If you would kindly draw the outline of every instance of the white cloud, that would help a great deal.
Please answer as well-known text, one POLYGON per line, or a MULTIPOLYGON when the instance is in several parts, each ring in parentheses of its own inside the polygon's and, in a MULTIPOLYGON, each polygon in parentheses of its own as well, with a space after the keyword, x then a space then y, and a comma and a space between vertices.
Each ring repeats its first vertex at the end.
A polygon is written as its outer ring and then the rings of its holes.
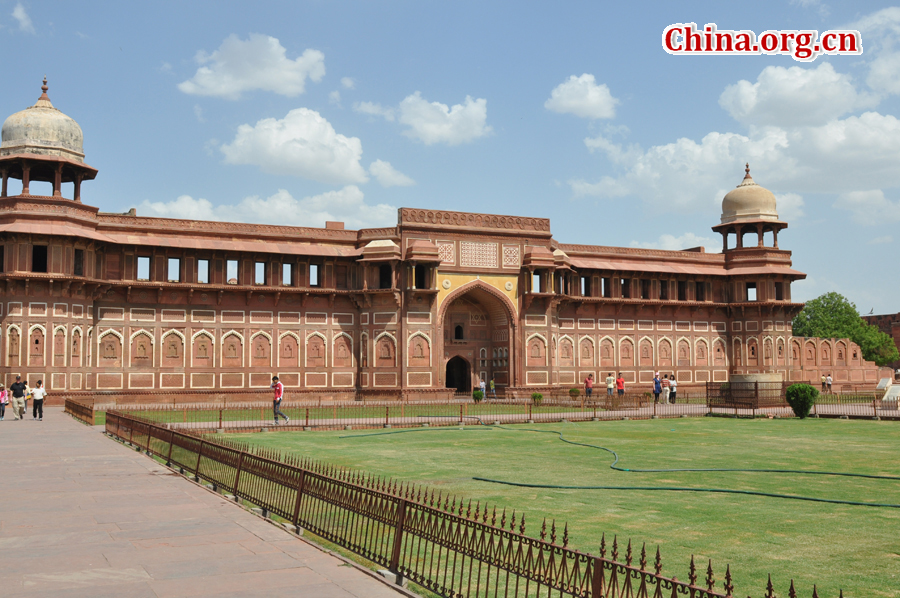
POLYGON ((884 236, 876 237, 870 240, 867 244, 872 245, 883 244, 887 244, 892 243, 893 239, 891 235, 886 235, 884 236))
POLYGON ((370 165, 369 170, 370 174, 376 178, 383 187, 402 186, 410 186, 415 185, 415 181, 411 178, 396 170, 388 161, 376 160, 370 165))
POLYGON ((344 77, 340 80, 342 86, 346 89, 351 90, 355 89, 355 82, 353 78, 348 77, 344 77))
POLYGON ((18 2, 15 6, 11 14, 18 23, 19 29, 25 32, 34 34, 35 30, 32 22, 25 8, 21 2, 18 2))
POLYGON ((199 51, 195 59, 201 65, 192 78, 179 84, 178 89, 188 94, 218 97, 235 100, 245 91, 258 90, 269 91, 289 97, 294 97, 304 92, 307 77, 317 83, 325 75, 324 54, 318 50, 307 49, 297 58, 293 60, 287 58, 285 49, 276 38, 252 33, 247 40, 241 40, 235 34, 226 38, 218 49, 211 54, 199 51))
POLYGON ((717 243, 721 245, 721 240, 699 236, 693 233, 688 232, 678 237, 668 234, 661 234, 657 241, 647 242, 632 241, 630 247, 669 250, 679 250, 701 246, 706 247, 715 247, 717 243))
POLYGON ((791 127, 820 125, 858 109, 872 107, 878 103, 878 97, 857 92, 850 76, 836 72, 830 63, 824 63, 816 68, 804 68, 797 66, 789 68, 770 66, 762 70, 755 83, 743 80, 727 87, 719 98, 719 104, 737 120, 746 124, 791 127))
POLYGON ((203 114, 203 108, 199 105, 194 105, 193 110, 195 116, 200 123, 205 122, 205 118, 203 114))
POLYGON ((349 229, 386 226, 396 223, 397 208, 386 204, 370 205, 365 203, 363 192, 354 184, 338 190, 296 200, 288 191, 282 189, 268 198, 253 196, 247 197, 236 204, 227 204, 215 206, 208 200, 184 195, 170 202, 144 202, 138 206, 138 214, 160 217, 199 220, 245 222, 296 226, 323 227, 326 221, 344 221, 349 229))
POLYGON ((265 173, 298 176, 322 182, 343 184, 364 182, 368 180, 365 170, 360 164, 362 149, 360 139, 337 134, 329 122, 317 112, 306 108, 299 108, 291 111, 281 120, 271 118, 260 120, 253 126, 246 124, 240 126, 233 141, 221 147, 226 162, 232 164, 249 164, 259 166, 265 173))
POLYGON ((448 105, 437 102, 429 102, 417 91, 400 102, 399 110, 400 114, 399 121, 410 128, 403 133, 411 138, 420 140, 427 145, 442 143, 453 145, 470 142, 478 138, 488 135, 493 129, 486 124, 487 111, 485 98, 473 99, 467 95, 463 104, 448 105))
POLYGON ((384 118, 388 121, 395 121, 395 112, 393 108, 384 107, 379 104, 370 102, 356 102, 353 108, 356 112, 373 116, 379 116, 384 118))
POLYGON ((805 203, 802 196, 795 193, 780 193, 776 195, 776 203, 778 215, 780 220, 789 222, 794 221, 805 215, 803 208, 805 203))
POLYGON ((341 93, 337 90, 333 90, 335 91, 330 92, 328 97, 329 99, 329 103, 335 105, 340 106, 341 100, 341 93))
POLYGON ((888 222, 895 222, 900 221, 900 201, 891 201, 885 197, 884 192, 880 189, 861 191, 853 191, 839 195, 833 207, 850 211, 854 221, 864 225, 876 225, 888 222))
POLYGON ((579 77, 573 75, 554 89, 551 93, 551 97, 544 102, 544 107, 552 111, 560 113, 569 113, 583 118, 596 119, 606 119, 615 117, 615 107, 620 101, 613 98, 606 84, 597 85, 593 75, 585 73, 579 77))
POLYGON ((871 88, 877 91, 888 94, 900 94, 900 54, 897 47, 900 40, 900 7, 889 7, 865 16, 856 22, 845 27, 849 29, 859 30, 865 41, 865 52, 864 59, 868 59, 869 73, 866 81, 871 88))

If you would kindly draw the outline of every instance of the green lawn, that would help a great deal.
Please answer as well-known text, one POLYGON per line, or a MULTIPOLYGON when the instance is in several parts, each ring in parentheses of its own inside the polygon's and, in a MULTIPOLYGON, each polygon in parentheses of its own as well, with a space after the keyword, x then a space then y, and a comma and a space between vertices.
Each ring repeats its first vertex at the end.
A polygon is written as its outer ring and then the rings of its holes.
POLYGON ((509 430, 472 427, 419 429, 372 436, 373 431, 258 434, 231 435, 239 439, 336 464, 423 484, 460 496, 527 513, 528 534, 537 536, 542 517, 569 522, 570 545, 596 554, 602 533, 647 544, 649 549, 661 546, 665 574, 685 579, 691 554, 704 566, 711 557, 720 586, 726 563, 731 563, 737 595, 759 597, 765 593, 766 575, 771 572, 777 593, 786 597, 790 577, 798 584, 798 596, 809 597, 815 582, 821 597, 836 596, 841 587, 846 597, 900 597, 900 509, 862 507, 739 495, 686 492, 515 488, 472 480, 475 476, 527 483, 561 485, 671 486, 738 489, 856 501, 900 504, 900 481, 768 473, 710 472, 635 473, 610 470, 610 453, 560 442, 555 435, 523 431, 527 429, 564 430, 566 439, 605 446, 618 452, 624 468, 768 468, 836 471, 899 476, 900 428, 897 423, 830 420, 730 420, 715 418, 511 426, 509 430))

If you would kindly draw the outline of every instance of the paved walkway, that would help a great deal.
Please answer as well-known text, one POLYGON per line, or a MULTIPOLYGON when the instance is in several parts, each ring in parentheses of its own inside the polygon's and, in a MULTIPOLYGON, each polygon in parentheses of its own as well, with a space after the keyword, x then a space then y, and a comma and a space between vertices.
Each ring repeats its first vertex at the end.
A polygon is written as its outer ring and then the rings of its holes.
POLYGON ((63 414, 60 408, 47 408, 44 422, 12 420, 10 409, 0 427, 0 594, 6 598, 25 596, 142 598, 146 597, 213 596, 218 598, 299 596, 322 598, 395 598, 404 595, 389 586, 157 464, 153 460, 102 435, 99 428, 92 429, 63 414))

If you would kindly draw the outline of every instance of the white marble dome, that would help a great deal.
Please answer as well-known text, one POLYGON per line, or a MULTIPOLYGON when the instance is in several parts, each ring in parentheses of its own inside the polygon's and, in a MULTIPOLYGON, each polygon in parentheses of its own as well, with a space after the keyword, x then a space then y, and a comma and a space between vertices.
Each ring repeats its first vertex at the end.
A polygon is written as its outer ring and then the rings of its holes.
POLYGON ((771 191, 757 184, 749 174, 749 165, 747 165, 744 179, 736 188, 725 195, 722 202, 721 224, 750 220, 763 220, 778 221, 775 196, 771 191))
POLYGON ((0 143, 0 156, 7 156, 19 154, 33 154, 49 156, 57 156, 80 163, 84 162, 83 145, 83 132, 77 122, 54 107, 47 95, 47 86, 45 77, 41 96, 34 105, 8 117, 2 127, 2 143, 0 143))

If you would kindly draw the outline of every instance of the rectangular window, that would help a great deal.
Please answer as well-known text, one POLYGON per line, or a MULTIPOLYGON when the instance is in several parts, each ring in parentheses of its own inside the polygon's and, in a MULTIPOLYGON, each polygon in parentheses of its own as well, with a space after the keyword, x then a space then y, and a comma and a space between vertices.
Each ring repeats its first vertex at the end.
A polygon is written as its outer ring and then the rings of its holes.
POLYGON ((747 282, 746 285, 746 294, 748 302, 753 301, 757 301, 757 286, 755 282, 747 282))
POLYGON ((207 284, 210 282, 209 273, 209 260, 203 259, 198 259, 197 264, 197 282, 201 284, 207 284))
POLYGON ((293 264, 289 263, 284 263, 282 266, 282 286, 293 286, 293 264))
POLYGON ((319 277, 319 264, 309 264, 309 287, 316 287, 320 286, 319 277))
MULTIPOLYGON (((84 250, 75 248, 74 253, 73 274, 76 276, 84 276, 84 250)), ((2 257, 2 247, 0 247, 0 257, 2 257)), ((0 259, 0 266, 2 266, 2 259, 0 259)))
POLYGON ((695 301, 706 301, 705 282, 695 282, 695 301))
POLYGON ((677 284, 678 301, 687 301, 687 281, 678 281, 677 284))
POLYGON ((602 296, 606 298, 612 298, 612 291, 611 278, 601 278, 602 286, 602 296))
POLYGON ((621 281, 621 297, 626 299, 631 297, 631 280, 622 278, 621 281))
POLYGON ((541 276, 537 273, 532 273, 532 286, 531 293, 541 293, 541 276))
POLYGON ((379 266, 379 289, 387 289, 392 288, 392 269, 390 265, 383 264, 379 266))
POLYGON ((641 299, 650 299, 651 290, 651 281, 648 279, 641 279, 640 283, 641 289, 641 299))
POLYGON ((775 299, 778 301, 784 301, 784 282, 775 282, 775 299))
POLYGON ((142 281, 150 281, 150 262, 151 258, 148 256, 137 256, 137 280, 142 281))
POLYGON ((581 296, 590 296, 590 278, 582 276, 580 279, 580 290, 581 296))
POLYGON ((659 300, 669 300, 669 280, 659 280, 659 300))
POLYGON ((348 266, 335 266, 335 285, 337 289, 348 289, 348 266))
POLYGON ((32 266, 32 272, 45 273, 47 272, 47 257, 48 247, 41 245, 33 245, 32 266))
POLYGON ((181 260, 178 258, 168 258, 168 267, 167 280, 170 282, 181 282, 181 273, 180 269, 181 265, 181 260))
POLYGON ((426 277, 427 272, 426 267, 427 266, 419 265, 414 267, 414 277, 415 285, 416 289, 426 289, 427 287, 426 277))
POLYGON ((254 273, 254 285, 266 285, 266 262, 255 262, 254 273))
POLYGON ((235 285, 239 283, 239 264, 237 260, 226 260, 226 280, 227 284, 235 284, 235 285))

